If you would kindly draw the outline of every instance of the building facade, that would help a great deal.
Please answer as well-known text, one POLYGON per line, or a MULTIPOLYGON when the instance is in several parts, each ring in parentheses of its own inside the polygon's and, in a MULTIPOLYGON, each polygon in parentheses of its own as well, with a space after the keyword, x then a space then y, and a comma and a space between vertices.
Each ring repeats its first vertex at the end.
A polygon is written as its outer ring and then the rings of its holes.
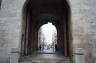
MULTIPOLYGON (((71 50, 73 50, 69 53, 74 53, 75 49, 78 48, 83 48, 85 52, 85 55, 86 59, 85 57, 86 62, 95 62, 96 54, 96 20, 95 22, 96 18, 96 0, 66 0, 66 1, 69 5, 71 9, 71 13, 70 17, 71 15, 70 22, 70 30, 72 30, 68 32, 72 34, 72 37, 70 41, 68 42, 71 42, 71 48, 72 46, 71 50)), ((1 3, 0 4, 1 5, 0 12, 0 63, 6 62, 5 63, 9 62, 10 58, 10 57, 12 50, 16 50, 21 51, 22 34, 23 33, 22 30, 22 24, 23 26, 22 22, 23 20, 22 18, 23 8, 26 1, 27 0, 0 0, 1 3)), ((72 54, 73 56, 75 55, 73 54, 72 54)), ((54 1, 55 3, 55 0, 54 1)))

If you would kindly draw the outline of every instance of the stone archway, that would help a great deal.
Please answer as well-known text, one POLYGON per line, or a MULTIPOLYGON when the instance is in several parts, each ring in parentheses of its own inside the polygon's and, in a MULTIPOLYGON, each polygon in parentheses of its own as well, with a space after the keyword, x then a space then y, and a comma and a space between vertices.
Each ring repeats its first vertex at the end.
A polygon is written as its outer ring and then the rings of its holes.
POLYGON ((65 56, 70 56, 72 52, 71 50, 72 50, 70 45, 72 45, 70 41, 71 34, 70 33, 70 7, 67 1, 65 0, 45 0, 47 1, 43 0, 27 0, 25 3, 25 4, 23 8, 23 22, 22 31, 23 35, 22 33, 23 38, 22 39, 22 43, 21 48, 23 55, 28 55, 32 53, 32 52, 37 50, 38 46, 38 31, 41 25, 42 26, 44 24, 48 23, 46 22, 51 22, 56 26, 57 30, 57 42, 59 50, 63 52, 65 56))
POLYGON ((39 53, 46 54, 44 53, 51 54, 53 53, 56 54, 58 50, 57 45, 57 30, 55 26, 50 22, 48 22, 48 23, 41 26, 38 32, 38 49, 39 53))

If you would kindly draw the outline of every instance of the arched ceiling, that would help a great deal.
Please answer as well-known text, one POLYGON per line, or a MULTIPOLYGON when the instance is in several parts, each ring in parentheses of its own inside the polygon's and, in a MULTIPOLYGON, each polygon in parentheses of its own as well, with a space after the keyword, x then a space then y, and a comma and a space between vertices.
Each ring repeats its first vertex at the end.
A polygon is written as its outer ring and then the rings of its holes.
POLYGON ((68 16, 70 12, 69 6, 67 2, 65 1, 67 0, 27 0, 27 1, 26 5, 27 4, 26 8, 29 13, 31 17, 30 18, 33 24, 34 23, 38 25, 41 24, 39 25, 46 24, 48 22, 52 22, 54 24, 61 24, 59 25, 64 24, 64 21, 67 21, 69 16, 68 16))

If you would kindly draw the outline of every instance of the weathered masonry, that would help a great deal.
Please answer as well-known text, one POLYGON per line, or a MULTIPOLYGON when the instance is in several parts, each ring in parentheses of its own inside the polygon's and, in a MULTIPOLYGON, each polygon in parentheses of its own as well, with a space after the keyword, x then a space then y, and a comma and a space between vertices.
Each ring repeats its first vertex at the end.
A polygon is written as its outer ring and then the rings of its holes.
POLYGON ((3 63, 8 63, 10 59, 11 52, 13 51, 17 52, 15 51, 23 52, 20 54, 17 53, 17 56, 26 55, 30 55, 33 51, 37 50, 38 38, 38 30, 42 25, 48 23, 46 22, 51 22, 57 29, 57 41, 59 50, 63 52, 65 56, 74 58, 72 56, 76 48, 82 48, 85 50, 85 54, 86 58, 85 57, 86 62, 95 62, 96 54, 96 17, 96 0, 0 0, 0 62, 3 63))

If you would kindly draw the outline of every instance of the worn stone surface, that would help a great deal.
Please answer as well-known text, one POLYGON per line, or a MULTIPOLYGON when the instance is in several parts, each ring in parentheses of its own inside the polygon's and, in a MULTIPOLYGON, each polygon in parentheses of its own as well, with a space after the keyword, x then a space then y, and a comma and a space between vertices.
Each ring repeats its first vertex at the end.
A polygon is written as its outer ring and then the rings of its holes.
MULTIPOLYGON (((70 5, 72 10, 72 31, 73 41, 72 39, 73 45, 73 50, 75 50, 75 48, 79 47, 84 48, 86 57, 86 61, 87 61, 91 58, 95 56, 96 56, 96 20, 95 22, 96 18, 96 0, 69 0, 70 5)), ((21 34, 21 24, 22 18, 21 16, 23 5, 25 1, 26 0, 2 0, 0 12, 0 63, 8 63, 10 55, 11 49, 12 48, 20 48, 21 34)))
POLYGON ((68 60, 70 59, 65 57, 59 58, 61 57, 56 58, 52 58, 54 59, 50 58, 52 59, 48 58, 47 59, 41 58, 29 57, 24 57, 26 58, 23 57, 22 61, 18 62, 21 63, 72 63, 72 61, 68 60))
POLYGON ((18 49, 19 48, 20 50, 21 33, 21 21, 22 17, 21 19, 21 14, 23 3, 26 1, 22 0, 2 0, 0 12, 0 63, 8 63, 10 59, 11 49, 13 48, 17 48, 18 49))
POLYGON ((86 61, 90 60, 87 58, 91 58, 92 56, 96 56, 95 53, 96 55, 96 39, 95 41, 96 35, 96 20, 95 22, 96 18, 96 11, 95 13, 96 9, 96 1, 94 0, 78 0, 80 1, 74 0, 70 0, 72 12, 72 32, 73 36, 72 34, 73 38, 73 44, 74 48, 75 48, 79 47, 84 48, 86 57, 86 61))

